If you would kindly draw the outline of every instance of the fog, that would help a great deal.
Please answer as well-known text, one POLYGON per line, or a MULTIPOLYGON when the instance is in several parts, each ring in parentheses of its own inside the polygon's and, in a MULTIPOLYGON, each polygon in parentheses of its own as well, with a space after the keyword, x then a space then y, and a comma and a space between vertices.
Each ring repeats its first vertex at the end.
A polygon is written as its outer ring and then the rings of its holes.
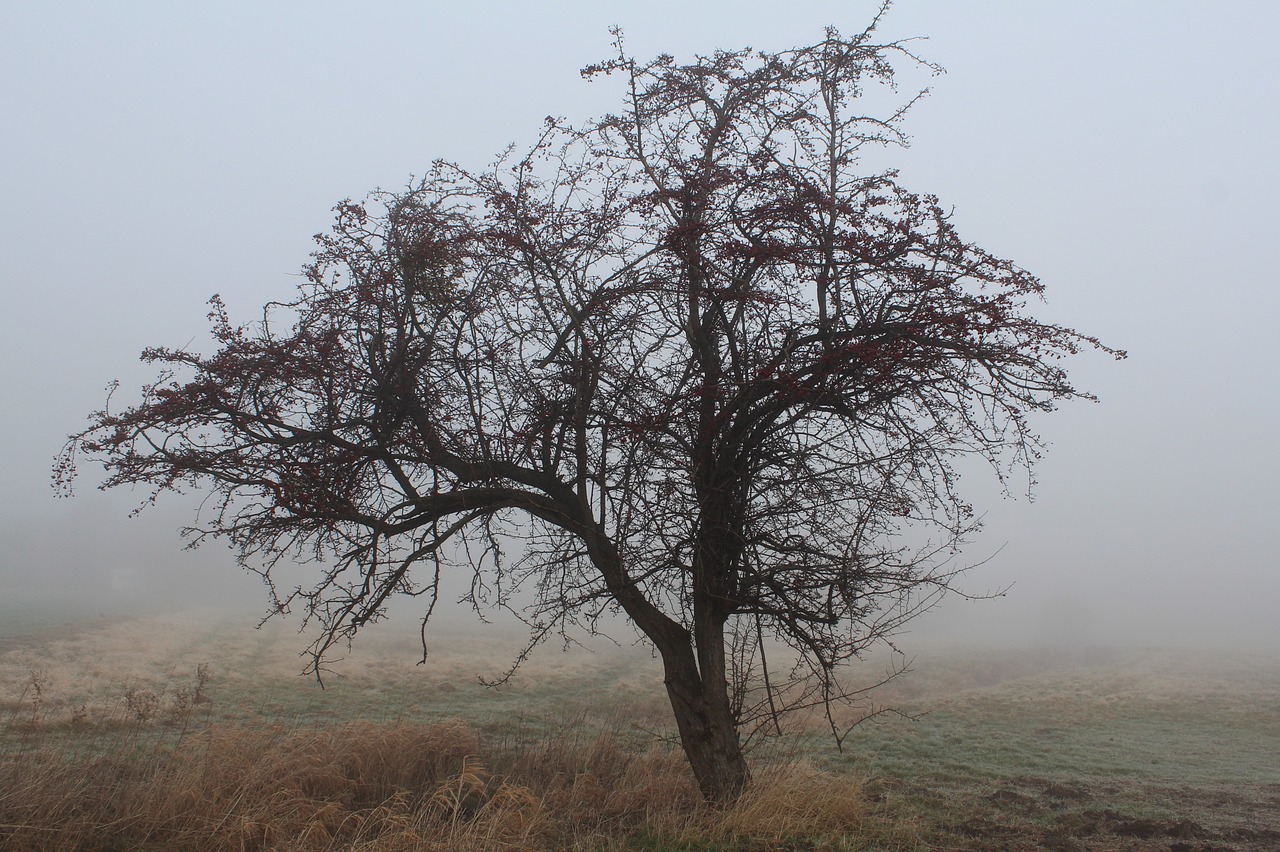
MULTIPOLYGON (((144 345, 180 346, 204 340, 208 297, 220 292, 236 320, 251 320, 265 300, 288 296, 333 203, 379 187, 400 188, 439 156, 481 167, 509 142, 528 142, 547 113, 579 119, 614 108, 615 88, 581 81, 577 69, 610 53, 609 25, 622 24, 633 54, 690 54, 746 45, 775 50, 815 41, 827 23, 854 33, 875 10, 868 2, 645 2, 611 3, 222 3, 197 6, 156 2, 7 4, 0 40, 0 168, 5 204, 0 213, 0 396, 4 409, 0 464, 0 618, 53 618, 52 603, 91 614, 215 604, 263 608, 264 591, 220 546, 185 552, 175 530, 193 513, 197 497, 127 517, 147 495, 96 492, 97 471, 85 469, 75 499, 56 500, 48 484, 51 459, 118 377, 124 402, 152 375, 136 359, 144 345)), ((904 643, 1118 645, 1276 650, 1280 645, 1280 580, 1273 513, 1280 504, 1280 404, 1276 392, 1280 288, 1273 256, 1280 185, 1280 57, 1274 49, 1280 6, 1237 0, 1215 4, 902 0, 884 20, 885 37, 928 36, 918 52, 948 69, 907 122, 914 145, 893 155, 906 186, 940 195, 965 237, 1034 271, 1049 288, 1039 316, 1081 329, 1131 353, 1124 363, 1086 353, 1071 366, 1076 384, 1101 396, 1101 404, 1073 403, 1036 423, 1052 446, 1037 470, 1033 501, 1006 496, 976 470, 962 489, 986 516, 986 531, 966 552, 976 566, 962 584, 973 592, 1008 589, 998 600, 948 602, 914 624, 904 643)))

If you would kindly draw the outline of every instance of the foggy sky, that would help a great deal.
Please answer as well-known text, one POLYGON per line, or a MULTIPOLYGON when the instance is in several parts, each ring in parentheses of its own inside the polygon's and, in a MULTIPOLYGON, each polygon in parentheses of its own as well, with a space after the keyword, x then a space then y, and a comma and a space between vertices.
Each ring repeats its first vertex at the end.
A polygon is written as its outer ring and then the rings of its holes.
MULTIPOLYGON (((87 468, 74 501, 56 501, 49 486, 50 460, 118 377, 123 404, 153 375, 136 360, 142 347, 204 341, 208 297, 221 293, 235 321, 253 320, 266 300, 290 296, 314 234, 328 227, 333 204, 376 188, 400 189, 439 156, 481 168, 509 142, 528 143, 548 113, 577 120, 615 108, 617 89, 579 79, 579 67, 610 55, 609 25, 622 24, 633 55, 706 53, 718 47, 778 50, 816 41, 827 23, 853 34, 870 19, 869 2, 690 2, 424 3, 6 3, 0 35, 1 322, 0 605, 64 598, 104 607, 128 600, 265 603, 260 587, 218 546, 184 554, 175 532, 195 504, 175 502, 127 519, 144 494, 100 494, 87 468)), ((1073 403, 1036 424, 1053 446, 1038 469, 1034 502, 1006 499, 985 478, 970 476, 962 489, 987 517, 987 531, 967 552, 975 562, 997 554, 964 581, 975 592, 1015 585, 997 602, 951 602, 915 626, 918 637, 974 642, 1280 647, 1280 579, 1273 514, 1280 503, 1276 233, 1280 170, 1280 60, 1272 42, 1280 26, 1280 5, 1260 2, 1069 2, 901 0, 884 22, 883 37, 928 36, 918 52, 949 71, 925 82, 933 91, 906 122, 914 145, 893 155, 908 188, 939 194, 963 236, 1038 273, 1049 289, 1040 317, 1081 329, 1131 353, 1125 363, 1088 353, 1071 365, 1076 384, 1101 396, 1101 404, 1073 403)))

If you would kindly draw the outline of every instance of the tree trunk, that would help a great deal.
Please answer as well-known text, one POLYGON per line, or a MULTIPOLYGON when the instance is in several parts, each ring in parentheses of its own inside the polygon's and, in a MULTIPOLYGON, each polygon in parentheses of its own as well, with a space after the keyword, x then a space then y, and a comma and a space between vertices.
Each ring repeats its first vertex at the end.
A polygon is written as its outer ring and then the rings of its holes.
POLYGON ((724 636, 725 615, 710 604, 714 597, 705 593, 694 595, 695 618, 692 632, 667 616, 642 595, 623 569, 616 547, 604 535, 588 535, 587 540, 593 558, 616 601, 654 644, 663 661, 666 687, 684 751, 703 796, 710 802, 729 803, 738 797, 746 786, 749 775, 729 697, 724 636))
POLYGON ((682 653, 664 654, 665 683, 674 713, 682 745, 702 794, 709 802, 731 803, 745 789, 749 773, 728 699, 728 688, 723 670, 699 673, 690 647, 685 646, 682 653))

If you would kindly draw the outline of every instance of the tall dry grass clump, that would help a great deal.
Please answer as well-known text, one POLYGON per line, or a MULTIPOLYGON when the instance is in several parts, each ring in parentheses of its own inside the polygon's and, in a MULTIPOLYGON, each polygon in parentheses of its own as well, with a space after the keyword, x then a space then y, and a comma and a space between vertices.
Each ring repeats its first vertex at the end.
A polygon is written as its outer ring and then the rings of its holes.
POLYGON ((719 840, 741 839, 783 841, 816 836, 839 836, 856 830, 866 817, 866 802, 859 785, 854 779, 821 771, 804 762, 764 767, 744 794, 728 809, 714 818, 705 833, 719 840))
POLYGON ((677 848, 777 848, 798 838, 836 838, 857 831, 863 799, 855 783, 799 765, 768 767, 736 805, 720 811, 703 804, 677 749, 626 742, 618 731, 589 736, 570 733, 528 742, 481 736, 459 721, 428 724, 361 722, 327 726, 217 726, 184 735, 138 725, 111 733, 9 736, 0 759, 0 849, 7 850, 377 850, 511 850, 677 848))
POLYGON ((530 819, 509 819, 510 803, 532 799, 499 784, 482 784, 478 796, 471 793, 481 772, 476 737, 458 722, 426 726, 357 723, 331 727, 221 726, 179 738, 140 727, 87 740, 48 737, 6 754, 0 767, 0 849, 42 850, 146 848, 167 849, 326 849, 377 844, 368 848, 447 848, 460 825, 484 822, 488 839, 519 842, 532 826, 530 819))

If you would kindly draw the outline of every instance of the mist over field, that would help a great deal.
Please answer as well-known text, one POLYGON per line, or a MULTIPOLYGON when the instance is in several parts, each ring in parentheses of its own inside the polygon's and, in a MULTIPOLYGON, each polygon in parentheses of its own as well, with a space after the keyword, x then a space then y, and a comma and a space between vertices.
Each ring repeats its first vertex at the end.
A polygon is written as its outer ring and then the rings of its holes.
MULTIPOLYGON (((172 849, 236 849, 257 844, 290 849, 468 850, 779 849, 1084 849, 1136 852, 1200 849, 1264 852, 1280 842, 1280 735, 1273 710, 1280 695, 1280 657, 1234 652, 931 648, 913 661, 914 670, 837 715, 841 724, 885 706, 895 710, 854 728, 838 751, 819 711, 788 718, 785 737, 752 736, 755 784, 733 809, 702 808, 686 764, 672 742, 671 712, 661 691, 662 668, 644 647, 597 642, 565 652, 546 647, 500 687, 480 683, 502 675, 523 637, 507 625, 476 632, 446 620, 432 632, 425 666, 403 651, 418 639, 405 619, 373 630, 329 668, 325 689, 299 676, 301 637, 277 622, 255 632, 250 616, 207 609, 58 627, 19 638, 0 636, 0 849, 137 848, 141 841, 172 849), (475 811, 459 819, 456 793, 469 790, 475 811)), ((875 682, 893 661, 878 653, 853 674, 859 683, 875 682)))
MULTIPOLYGON (((728 657, 682 655, 718 644, 671 629, 642 634, 616 614, 601 618, 599 633, 552 634, 525 660, 529 629, 512 612, 459 605, 475 578, 466 568, 445 577, 432 622, 419 634, 422 599, 401 597, 321 663, 322 689, 306 650, 321 635, 301 604, 267 619, 269 589, 219 540, 188 549, 177 531, 215 511, 209 495, 97 489, 105 474, 83 459, 72 499, 50 489, 53 460, 94 410, 134 406, 157 374, 137 357, 146 346, 213 352, 210 297, 218 294, 234 325, 261 319, 264 304, 294 298, 317 234, 331 227, 335 204, 413 185, 439 157, 480 171, 508 146, 527 147, 551 115, 573 124, 617 110, 625 81, 583 78, 579 69, 615 55, 610 27, 621 26, 628 55, 685 59, 749 45, 771 53, 862 29, 882 5, 872 0, 411 3, 407 2, 6 3, 0 28, 0 677, 0 852, 89 848, 392 850, 1095 849, 1107 852, 1258 852, 1280 848, 1280 571, 1274 515, 1280 503, 1276 232, 1280 152, 1280 5, 1241 0, 1154 3, 897 0, 876 31, 946 69, 901 68, 898 97, 929 88, 904 121, 911 147, 866 151, 866 174, 893 168, 906 191, 937 194, 960 238, 1037 275, 1047 290, 1023 345, 1058 352, 1057 325, 1099 338, 1104 347, 1065 359, 1071 383, 1096 405, 1029 368, 1000 374, 1069 400, 1030 421, 1048 447, 1032 472, 1000 482, 984 464, 962 460, 958 492, 984 521, 958 558, 955 591, 818 689, 786 681, 802 668, 781 637, 735 633, 728 657), (849 690, 853 701, 824 705, 822 689, 849 690), (775 697, 797 712, 772 716, 775 697)), ((844 586, 792 575, 822 560, 804 554, 756 583, 786 601, 844 586)), ((285 558, 273 571, 279 592, 312 588, 324 567, 285 558)), ((704 583, 704 615, 728 598, 704 583)))
MULTIPOLYGON (((580 80, 577 69, 610 53, 608 25, 621 24, 636 55, 689 54, 748 44, 777 50, 814 39, 828 23, 852 33, 875 11, 871 3, 631 3, 501 7, 501 14, 432 4, 159 6, 26 5, 8 9, 0 41, 3 175, 0 382, 4 411, 0 463, 0 631, 11 633, 80 620, 215 605, 258 614, 267 604, 263 588, 218 544, 184 552, 175 531, 199 509, 199 494, 128 516, 148 495, 97 493, 98 471, 84 469, 76 498, 56 501, 48 487, 50 461, 117 377, 123 382, 114 404, 128 404, 151 375, 136 360, 144 345, 205 345, 207 298, 221 292, 235 320, 252 320, 266 300, 287 297, 333 203, 378 187, 399 188, 439 156, 481 166, 510 141, 526 142, 549 112, 577 119, 613 108, 617 90, 580 80)), ((933 89, 907 122, 914 146, 884 155, 909 187, 939 194, 963 234, 1039 274, 1049 291, 1039 316, 1079 328, 1131 353, 1125 363, 1085 354, 1070 365, 1076 385, 1101 396, 1101 404, 1072 403, 1036 424, 1051 444, 1028 503, 1024 481, 1002 495, 982 469, 967 474, 963 492, 986 517, 986 530, 964 554, 976 567, 960 585, 973 593, 1009 590, 995 600, 949 600, 910 627, 905 646, 1155 647, 1269 651, 1280 649, 1280 580, 1272 515, 1280 500, 1280 402, 1271 390, 1280 341, 1273 325, 1280 301, 1272 258, 1280 123, 1273 107, 1280 65, 1270 43, 1280 11, 1268 4, 955 3, 899 2, 884 20, 886 37, 926 36, 918 52, 948 68, 945 77, 903 80, 933 89)))

